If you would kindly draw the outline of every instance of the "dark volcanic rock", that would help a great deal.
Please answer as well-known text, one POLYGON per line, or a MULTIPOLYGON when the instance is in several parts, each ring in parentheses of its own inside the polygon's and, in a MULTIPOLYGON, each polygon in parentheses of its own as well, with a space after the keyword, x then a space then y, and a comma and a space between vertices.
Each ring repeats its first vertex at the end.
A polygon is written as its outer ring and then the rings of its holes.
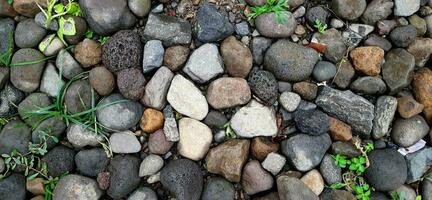
POLYGON ((43 161, 47 163, 48 171, 48 175, 55 177, 60 176, 67 172, 72 173, 75 167, 74 157, 75 153, 74 151, 70 149, 65 146, 61 145, 54 148, 45 155, 42 159, 43 161))
POLYGON ((197 11, 196 18, 196 22, 194 26, 194 32, 198 40, 205 43, 211 42, 215 42, 223 39, 227 37, 233 33, 234 29, 233 25, 229 22, 228 18, 227 13, 223 11, 219 11, 215 5, 209 3, 205 3, 200 5, 197 11))
POLYGON ((326 114, 319 110, 313 109, 311 110, 299 110, 295 112, 295 116, 294 120, 296 123, 297 128, 302 132, 307 134, 314 135, 320 135, 325 133, 329 130, 330 126, 330 119, 327 114, 326 114))
POLYGON ((106 193, 111 197, 115 199, 119 199, 124 197, 131 192, 137 188, 140 182, 139 171, 140 160, 134 156, 128 155, 122 156, 124 155, 116 155, 111 161, 108 167, 108 170, 110 174, 110 185, 106 193))
POLYGON ((268 104, 273 104, 277 98, 278 94, 278 85, 277 81, 273 75, 273 74, 267 71, 262 70, 258 70, 251 73, 248 79, 248 82, 253 93, 259 98, 264 101, 268 104))

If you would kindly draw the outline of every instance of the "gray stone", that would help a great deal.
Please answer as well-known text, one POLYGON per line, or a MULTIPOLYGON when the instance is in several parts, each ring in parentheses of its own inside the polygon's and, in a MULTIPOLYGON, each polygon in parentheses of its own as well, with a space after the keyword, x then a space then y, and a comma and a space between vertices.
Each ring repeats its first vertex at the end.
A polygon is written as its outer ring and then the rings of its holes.
POLYGON ((285 38, 291 36, 294 32, 296 28, 297 22, 295 18, 291 12, 280 13, 281 17, 284 17, 285 21, 279 21, 278 19, 273 12, 269 12, 271 13, 265 13, 258 16, 255 21, 255 25, 258 32, 262 35, 269 38, 285 38))
POLYGON ((126 68, 128 69, 123 69, 117 73, 117 87, 120 93, 124 97, 131 100, 135 100, 136 101, 140 99, 144 96, 146 80, 144 74, 143 74, 141 69, 137 68, 126 68))
POLYGON ((166 98, 168 91, 169 87, 174 76, 174 73, 166 67, 162 66, 164 67, 159 68, 152 77, 150 81, 147 83, 142 101, 146 106, 154 108, 158 110, 161 110, 166 104, 166 98))
POLYGON ((260 99, 266 103, 266 104, 271 105, 277 100, 278 92, 278 84, 276 79, 272 73, 268 71, 261 70, 257 70, 250 73, 248 80, 248 83, 251 89, 252 93, 253 93, 260 99))
POLYGON ((252 100, 249 104, 241 108, 233 115, 230 121, 231 128, 235 131, 237 135, 241 137, 250 138, 258 136, 271 136, 276 135, 278 130, 276 124, 276 120, 275 111, 271 108, 263 105, 254 100, 252 100))
POLYGON ((38 12, 40 13, 37 13, 34 19, 36 24, 41 28, 43 27, 43 28, 48 30, 57 31, 59 28, 59 24, 56 18, 52 19, 48 25, 47 23, 47 19, 44 13, 42 12, 38 12))
POLYGON ((418 115, 417 115, 407 119, 400 118, 396 119, 394 123, 393 124, 392 131, 390 134, 393 141, 398 145, 402 147, 408 147, 413 145, 421 139, 427 135, 430 127, 428 125, 426 121, 422 116, 418 115))
POLYGON ((75 156, 75 163, 78 171, 82 174, 86 176, 95 177, 97 177, 99 173, 103 172, 109 163, 109 159, 105 151, 101 148, 94 148, 90 149, 87 149, 79 151, 75 156))
POLYGON ((273 174, 273 175, 277 175, 282 169, 285 165, 286 161, 286 158, 283 156, 277 153, 271 152, 271 154, 270 152, 262 163, 262 167, 273 174))
POLYGON ((75 45, 82 41, 85 37, 85 34, 88 29, 86 20, 79 16, 67 15, 64 17, 66 20, 73 19, 75 23, 75 28, 76 32, 75 35, 65 35, 64 38, 68 44, 73 45, 75 45))
POLYGON ((395 94, 410 84, 412 79, 412 75, 414 71, 415 65, 415 60, 414 56, 410 54, 410 53, 403 49, 399 48, 400 49, 394 49, 387 53, 385 57, 385 62, 382 66, 382 72, 383 78, 387 85, 390 90, 389 94, 395 94))
POLYGON ((173 110, 171 106, 169 105, 167 105, 164 109, 163 111, 165 120, 163 129, 166 139, 171 142, 177 142, 179 139, 179 134, 177 124, 173 110))
POLYGON ((407 166, 404 157, 400 153, 393 149, 382 149, 373 151, 368 155, 370 166, 366 169, 365 176, 367 178, 367 182, 378 191, 386 191, 393 190, 399 187, 406 181, 407 177, 407 166))
POLYGON ((249 25, 246 21, 243 21, 235 25, 235 31, 237 35, 242 36, 246 36, 250 34, 249 25))
MULTIPOLYGON (((352 200, 356 199, 356 198, 353 193, 350 192, 345 190, 340 189, 340 190, 329 189, 325 189, 321 195, 320 194, 320 199, 323 200, 352 200)), ((377 199, 373 197, 372 198, 372 194, 370 199, 377 200, 383 200, 381 199, 377 199)), ((383 199, 386 200, 388 199, 383 199)))
POLYGON ((349 158, 360 156, 362 155, 361 151, 354 146, 355 145, 348 141, 337 141, 331 144, 331 152, 333 155, 337 155, 339 154, 345 156, 349 158))
POLYGON ((127 199, 128 200, 158 200, 157 194, 150 188, 146 187, 140 187, 134 191, 127 199))
POLYGON ((0 88, 3 88, 8 81, 9 81, 10 69, 8 67, 4 67, 0 66, 0 88))
POLYGON ((181 200, 196 200, 200 199, 201 194, 203 186, 203 178, 200 167, 192 161, 187 159, 179 159, 177 160, 173 160, 166 165, 162 170, 160 176, 162 185, 175 195, 176 199, 181 200))
POLYGON ((17 113, 17 108, 13 105, 17 105, 25 98, 25 94, 8 82, 4 87, 2 91, 0 93, 0 117, 7 118, 17 113))
POLYGON ((432 198, 432 181, 429 179, 424 179, 421 184, 421 194, 424 200, 431 200, 432 198))
POLYGON ((411 15, 418 11, 420 7, 420 0, 395 0, 394 14, 395 16, 399 16, 406 17, 411 15))
POLYGON ((406 200, 415 200, 417 195, 416 191, 411 187, 408 185, 405 184, 396 189, 388 192, 391 194, 395 193, 399 194, 399 197, 400 199, 403 193, 403 198, 406 200))
POLYGON ((163 168, 164 163, 163 159, 159 156, 157 155, 151 154, 144 158, 145 159, 141 162, 139 172, 139 176, 142 177, 156 174, 159 170, 163 168))
POLYGON ((176 111, 182 114, 198 120, 202 120, 207 115, 208 111, 208 105, 206 99, 202 94, 200 90, 190 81, 182 76, 183 75, 177 74, 173 79, 167 95, 167 100, 176 111))
POLYGON ((365 40, 364 44, 367 46, 377 46, 381 48, 385 51, 387 52, 388 51, 392 48, 392 44, 385 38, 377 35, 376 34, 372 34, 365 40))
POLYGON ((277 178, 277 187, 279 195, 279 199, 282 200, 319 200, 319 198, 307 185, 297 178, 284 175, 277 178))
MULTIPOLYGON (((397 100, 395 97, 389 96, 380 96, 377 100, 377 101, 375 105, 375 117, 373 121, 373 123, 372 136, 376 139, 382 138, 383 137, 389 132, 391 123, 392 123, 395 113, 397 109, 397 100)), ((394 131, 394 126, 393 129, 394 131)))
POLYGON ((53 193, 53 200, 72 200, 76 199, 85 200, 90 200, 99 199, 104 193, 100 190, 96 181, 90 178, 79 175, 74 174, 70 174, 60 179, 53 193))
POLYGON ((317 33, 313 36, 317 39, 318 43, 324 44, 326 45, 326 49, 324 53, 324 56, 330 61, 334 63, 338 62, 345 56, 347 49, 347 47, 342 36, 339 31, 334 28, 333 28, 326 30, 323 34, 319 33, 317 33))
POLYGON ((350 61, 346 61, 348 62, 343 62, 338 65, 338 71, 333 79, 335 84, 340 88, 343 89, 347 88, 350 84, 355 74, 355 71, 350 61))
POLYGON ((427 147, 415 152, 407 155, 405 158, 408 170, 408 174, 406 182, 408 183, 412 183, 421 180, 423 176, 427 171, 428 170, 430 165, 432 165, 432 149, 431 147, 427 147))
POLYGON ((120 153, 124 154, 131 153, 136 153, 140 151, 141 149, 141 145, 136 137, 133 132, 129 131, 123 131, 125 132, 112 133, 109 139, 111 147, 113 153, 120 153))
MULTIPOLYGON (((13 20, 9 18, 3 18, 1 19, 0 20, 0 39, 2 42, 0 45, 0 55, 5 56, 3 55, 8 55, 9 53, 13 53, 14 49, 14 31, 15 27, 14 20, 13 20)), ((8 64, 10 63, 5 63, 1 62, 0 65, 3 66, 8 64)))
POLYGON ((417 37, 415 41, 408 46, 407 51, 413 55, 415 59, 416 66, 419 67, 424 67, 429 60, 430 56, 432 53, 432 39, 430 38, 421 38, 417 37))
POLYGON ((70 124, 67 131, 67 138, 70 143, 75 147, 77 148, 81 148, 87 146, 97 146, 104 140, 103 136, 99 135, 98 135, 90 130, 80 125, 76 124, 70 124))
POLYGON ((57 72, 56 68, 53 63, 48 63, 46 67, 45 68, 41 81, 39 90, 47 94, 52 97, 56 97, 60 94, 60 90, 62 89, 65 84, 65 81, 63 81, 61 75, 57 72))
POLYGON ((301 98, 298 94, 291 92, 284 92, 280 95, 279 99, 279 103, 281 103, 282 107, 289 112, 292 112, 296 110, 300 103, 301 99, 301 98))
POLYGON ((319 82, 326 81, 332 79, 336 74, 336 67, 333 63, 325 61, 320 61, 318 62, 317 62, 313 70, 312 74, 315 80, 316 80, 319 82))
POLYGON ((327 184, 332 185, 332 184, 342 182, 342 172, 341 168, 337 165, 331 155, 327 154, 323 157, 323 158, 319 168, 321 174, 327 184))
POLYGON ((326 86, 322 87, 316 100, 315 101, 316 104, 329 114, 334 116, 348 124, 352 127, 354 133, 358 134, 363 137, 369 137, 373 125, 372 121, 374 117, 374 105, 367 100, 362 97, 355 94, 348 90, 346 91, 342 91, 330 88, 330 87, 326 86))
POLYGON ((414 26, 416 28, 417 32, 417 36, 422 36, 426 33, 427 29, 427 25, 425 20, 422 18, 415 14, 408 18, 410 24, 414 26))
POLYGON ((242 189, 247 193, 245 194, 251 195, 271 189, 273 187, 273 183, 274 181, 272 175, 269 173, 264 169, 262 167, 259 162, 260 161, 254 160, 252 160, 245 164, 245 165, 242 171, 242 177, 241 181, 242 189))
POLYGON ((109 130, 114 130, 121 131, 126 130, 136 125, 140 119, 143 112, 143 107, 140 103, 133 101, 127 100, 119 94, 113 94, 103 99, 98 103, 103 107, 96 111, 96 115, 99 122, 105 127, 109 130))
POLYGON ((318 53, 313 49, 301 46, 295 43, 290 42, 287 40, 279 40, 270 47, 267 51, 265 55, 264 62, 265 69, 266 69, 274 74, 274 76, 280 80, 287 81, 294 81, 298 82, 306 79, 310 76, 313 70, 314 65, 318 61, 319 57, 318 53))
POLYGON ((229 22, 227 12, 218 10, 214 4, 208 3, 202 3, 198 8, 196 15, 196 21, 194 27, 194 32, 198 40, 204 43, 215 42, 223 39, 231 35, 234 31, 234 26, 229 22))
POLYGON ((68 51, 64 49, 62 49, 58 54, 56 59, 56 63, 55 63, 57 67, 61 72, 62 76, 68 79, 71 79, 82 72, 83 72, 83 70, 80 65, 68 51))
POLYGON ((112 158, 108 167, 108 171, 110 174, 110 180, 109 187, 107 191, 107 194, 114 199, 118 199, 126 197, 126 195, 135 190, 139 185, 140 181, 139 172, 139 168, 140 160, 134 156, 128 155, 117 155, 112 158))
POLYGON ((0 179, 0 199, 15 200, 25 200, 26 198, 26 179, 23 175, 14 173, 9 176, 2 179, 0 179))
POLYGON ((234 199, 235 192, 234 187, 232 184, 225 179, 218 177, 210 177, 206 182, 206 184, 203 191, 202 200, 229 200, 234 199))
POLYGON ((220 128, 224 126, 227 122, 228 120, 226 116, 221 112, 213 110, 211 110, 207 115, 205 119, 204 118, 204 123, 210 127, 213 128, 220 128))
POLYGON ((50 136, 57 137, 57 140, 58 139, 62 138, 62 134, 63 134, 67 127, 66 124, 61 117, 51 117, 41 122, 32 132, 32 141, 35 145, 36 144, 46 143, 47 147, 48 150, 52 148, 56 145, 57 141, 56 143, 52 138, 47 138, 47 140, 43 140, 42 137, 43 134, 49 134, 50 136))
POLYGON ((323 134, 319 136, 312 136, 305 134, 299 134, 289 138, 286 140, 282 141, 281 146, 282 153, 287 157, 288 162, 292 165, 298 170, 304 172, 308 171, 313 168, 319 165, 325 154, 331 144, 331 140, 329 134, 323 134))
POLYGON ((101 35, 108 35, 122 29, 127 29, 131 27, 135 24, 136 20, 135 16, 132 14, 128 8, 126 0, 102 0, 98 1, 86 0, 80 0, 79 3, 84 16, 89 25, 92 30, 101 35))
POLYGON ((140 32, 141 38, 145 40, 155 40, 153 39, 161 40, 165 46, 172 46, 178 44, 190 44, 192 37, 191 25, 185 20, 178 18, 170 16, 158 14, 150 14, 148 18, 147 23, 144 30, 140 32))
POLYGON ((306 13, 306 17, 305 15, 308 24, 313 26, 317 20, 321 22, 321 23, 328 24, 329 18, 331 15, 331 13, 323 7, 321 6, 314 6, 316 7, 309 8, 306 13))
POLYGON ((430 15, 424 18, 426 22, 427 28, 427 36, 432 37, 432 15, 430 15))
POLYGON ((405 26, 397 27, 393 29, 390 33, 389 38, 396 47, 407 47, 415 40, 417 35, 417 31, 415 27, 412 25, 407 25, 405 26))
POLYGON ((137 16, 139 17, 143 17, 147 15, 150 11, 151 7, 151 0, 128 0, 128 6, 131 11, 137 16))
POLYGON ((68 172, 73 172, 75 168, 75 164, 74 159, 75 154, 74 150, 70 149, 64 145, 60 145, 55 147, 46 154, 43 156, 41 160, 46 163, 49 176, 56 177, 60 176, 68 172))
POLYGON ((374 25, 379 21, 386 19, 388 16, 392 14, 394 4, 393 1, 389 0, 372 0, 368 5, 366 9, 361 18, 363 22, 367 24, 374 25))
POLYGON ((372 76, 363 76, 365 77, 360 77, 351 83, 350 87, 354 92, 362 94, 373 95, 378 94, 382 94, 386 92, 387 87, 385 83, 380 77, 372 76))
POLYGON ((366 0, 348 0, 350 1, 344 0, 332 0, 332 9, 335 13, 338 16, 344 19, 348 20, 353 21, 360 17, 362 15, 366 8, 367 4, 366 0))
POLYGON ((15 149, 21 153, 22 154, 24 154, 28 152, 28 145, 31 140, 31 129, 25 124, 21 121, 19 120, 15 120, 7 123, 2 129, 0 133, 0 137, 2 138, 0 141, 0 154, 9 154, 15 149))
POLYGON ((272 40, 268 38, 262 37, 255 37, 252 39, 251 48, 254 62, 259 65, 262 64, 264 58, 264 54, 268 48, 269 48, 272 43, 272 40))
POLYGON ((67 89, 64 98, 64 104, 66 107, 68 112, 72 114, 80 113, 85 111, 91 109, 93 100, 97 101, 97 97, 93 96, 91 86, 88 80, 82 79, 83 80, 78 80, 72 83, 67 89))
POLYGON ((40 51, 46 56, 53 56, 57 54, 62 49, 66 47, 65 45, 57 36, 53 35, 49 35, 45 37, 38 46, 40 51))
POLYGON ((204 44, 194 51, 192 53, 183 69, 183 73, 184 72, 195 81, 199 83, 204 83, 224 72, 223 63, 222 58, 219 53, 218 48, 215 44, 204 44))
POLYGON ((18 47, 23 48, 29 48, 36 47, 39 43, 45 36, 47 31, 43 28, 38 25, 33 19, 27 19, 18 23, 17 27, 16 28, 14 37, 15 39, 15 43, 18 47))
POLYGON ((143 73, 147 73, 155 69, 160 67, 162 65, 164 54, 164 49, 162 45, 162 42, 158 40, 150 40, 145 44, 143 54, 143 73))
POLYGON ((22 119, 29 125, 33 127, 37 126, 40 122, 44 120, 43 116, 39 115, 30 115, 30 112, 34 112, 51 105, 51 100, 46 94, 42 93, 33 93, 29 95, 18 105, 18 112, 21 118, 22 119))
MULTIPOLYGON (((14 86, 24 92, 32 92, 36 90, 39 86, 43 70, 45 66, 46 61, 42 61, 34 64, 24 65, 20 66, 11 68, 10 73, 10 80, 14 86)), ((26 48, 25 49, 21 49, 14 53, 11 63, 12 65, 20 63, 32 61, 36 61, 40 60, 44 58, 43 54, 34 49, 26 48)))
POLYGON ((315 136, 324 134, 329 130, 330 126, 330 119, 328 115, 319 110, 315 109, 310 109, 312 110, 299 110, 294 113, 294 119, 296 126, 298 130, 304 133, 311 135, 315 135, 315 136))

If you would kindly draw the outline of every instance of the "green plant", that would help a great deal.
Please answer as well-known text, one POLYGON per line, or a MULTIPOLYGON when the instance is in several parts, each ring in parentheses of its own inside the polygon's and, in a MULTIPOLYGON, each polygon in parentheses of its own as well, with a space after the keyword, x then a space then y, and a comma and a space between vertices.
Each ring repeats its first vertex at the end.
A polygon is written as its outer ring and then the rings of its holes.
POLYGON ((342 168, 346 168, 347 164, 350 164, 350 160, 347 160, 346 156, 345 156, 338 154, 334 156, 333 154, 332 157, 335 161, 336 164, 342 168))
POLYGON ((369 200, 370 198, 371 191, 370 188, 368 184, 363 184, 361 185, 355 185, 353 188, 356 195, 355 195, 358 200, 369 200))
POLYGON ((393 193, 392 191, 390 195, 392 200, 405 200, 405 192, 401 191, 403 192, 399 192, 395 191, 393 193))
POLYGON ((59 177, 53 177, 49 176, 48 179, 42 181, 44 185, 44 200, 52 200, 53 192, 58 183, 60 179, 67 175, 68 174, 67 172, 65 173, 59 177))
MULTIPOLYGON (((7 51, 2 54, 0 54, 0 65, 2 65, 8 67, 10 64, 12 58, 14 46, 13 39, 13 32, 11 31, 8 36, 7 42, 9 43, 4 46, 8 47, 7 51)), ((4 42, 3 40, 2 42, 4 42)))
POLYGON ((273 12, 275 16, 278 23, 282 24, 286 22, 287 18, 288 11, 286 9, 290 8, 289 7, 288 2, 285 0, 267 0, 266 4, 262 6, 258 6, 252 7, 250 9, 250 13, 245 14, 248 18, 248 20, 254 19, 261 15, 265 13, 271 13, 273 12))
POLYGON ((30 142, 28 147, 30 152, 36 155, 41 155, 41 156, 45 155, 48 151, 47 149, 48 147, 47 143, 50 139, 56 143, 60 142, 59 141, 57 137, 53 135, 52 134, 51 128, 46 129, 48 130, 40 130, 38 131, 39 135, 38 136, 40 140, 40 142, 39 144, 35 144, 30 142))
POLYGON ((12 5, 14 0, 7 0, 7 3, 10 5, 12 5))
POLYGON ((18 151, 15 149, 9 154, 2 154, 4 161, 6 169, 3 173, 4 174, 0 174, 0 179, 6 176, 9 172, 15 170, 18 166, 20 170, 24 170, 24 174, 30 180, 35 178, 39 175, 44 176, 42 177, 47 178, 47 167, 46 163, 42 161, 39 157, 31 153, 22 154, 18 151))
POLYGON ((109 37, 107 36, 102 36, 104 37, 100 36, 98 40, 98 42, 102 45, 103 45, 108 41, 109 37))
POLYGON ((94 34, 94 32, 92 30, 88 29, 84 34, 85 37, 89 39, 92 39, 94 34))
POLYGON ((232 128, 230 124, 230 122, 226 122, 228 123, 224 124, 223 128, 225 128, 225 138, 236 138, 237 136, 235 132, 232 128))
POLYGON ((323 23, 318 19, 316 19, 315 22, 314 27, 317 28, 317 29, 319 33, 323 34, 327 28, 327 24, 323 23))

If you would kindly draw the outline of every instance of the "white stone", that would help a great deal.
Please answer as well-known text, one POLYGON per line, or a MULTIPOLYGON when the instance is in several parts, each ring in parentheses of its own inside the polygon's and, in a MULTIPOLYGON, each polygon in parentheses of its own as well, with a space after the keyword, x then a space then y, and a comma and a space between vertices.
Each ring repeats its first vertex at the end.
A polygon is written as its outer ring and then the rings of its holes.
POLYGON ((272 136, 277 134, 278 129, 277 129, 275 113, 273 109, 269 107, 263 105, 254 100, 252 100, 249 104, 243 107, 238 111, 234 115, 231 119, 230 124, 231 124, 231 128, 235 131, 237 135, 241 137, 250 138, 258 136, 272 136))
POLYGON ((77 148, 81 148, 87 146, 98 146, 104 139, 102 136, 95 133, 87 129, 86 129, 80 125, 76 124, 71 124, 68 129, 67 132, 67 138, 70 143, 75 147, 77 148))
POLYGON ((181 75, 176 75, 173 79, 167 95, 167 100, 176 111, 182 114, 195 119, 200 120, 204 119, 207 114, 209 109, 208 104, 206 99, 199 89, 190 81, 185 78, 181 75))
POLYGON ((279 100, 279 102, 282 104, 283 108, 289 112, 292 112, 296 110, 300 103, 301 99, 301 98, 298 94, 291 92, 284 92, 280 95, 279 100))
POLYGON ((420 7, 420 4, 421 0, 395 0, 394 13, 394 15, 399 16, 406 17, 411 15, 418 11, 420 7))
POLYGON ((218 48, 215 44, 207 43, 195 50, 189 58, 183 70, 185 73, 195 81, 199 83, 204 83, 224 72, 223 63, 222 58, 219 53, 218 48))
POLYGON ((152 184, 160 181, 160 172, 157 172, 159 173, 149 176, 149 178, 147 179, 147 183, 152 184))
POLYGON ((59 94, 62 87, 64 86, 65 82, 56 70, 56 68, 52 63, 48 63, 44 71, 41 81, 40 87, 40 91, 45 93, 52 97, 57 97, 59 94))
POLYGON ((194 119, 188 118, 182 118, 179 122, 179 129, 180 139, 177 147, 180 154, 184 157, 197 161, 203 158, 206 154, 209 149, 210 145, 212 141, 212 134, 211 130, 208 126, 201 122, 194 119))
POLYGON ((145 159, 141 162, 139 172, 139 176, 142 177, 156 174, 159 170, 163 167, 164 163, 163 159, 159 156, 157 155, 151 154, 144 158, 145 159))
POLYGON ((286 162, 286 158, 283 156, 277 153, 271 152, 271 154, 270 152, 262 163, 263 168, 270 172, 274 175, 277 175, 282 169, 286 162))
POLYGON ((111 146, 112 152, 117 153, 136 153, 140 151, 141 149, 141 145, 135 135, 130 131, 125 131, 123 132, 113 133, 110 137, 109 141, 111 146))

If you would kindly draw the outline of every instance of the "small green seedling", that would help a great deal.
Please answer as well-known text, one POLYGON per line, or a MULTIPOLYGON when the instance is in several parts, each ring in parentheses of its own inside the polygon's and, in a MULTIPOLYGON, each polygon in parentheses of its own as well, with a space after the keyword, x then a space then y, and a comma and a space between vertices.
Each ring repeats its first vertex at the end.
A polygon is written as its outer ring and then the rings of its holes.
POLYGON ((49 176, 49 178, 45 180, 42 181, 42 182, 44 185, 44 196, 45 194, 44 200, 52 200, 54 190, 58 183, 60 179, 67 175, 69 173, 67 172, 65 173, 59 177, 53 177, 49 176))
POLYGON ((102 36, 104 37, 100 37, 98 40, 98 42, 102 45, 103 45, 108 41, 109 37, 107 36, 102 36))
POLYGON ((7 3, 10 5, 12 5, 14 0, 7 0, 7 3))
POLYGON ((370 200, 370 196, 371 192, 370 188, 368 184, 365 184, 361 185, 357 185, 353 187, 353 189, 355 193, 356 198, 359 200, 370 200))
POLYGON ((362 156, 358 156, 351 159, 351 164, 350 162, 349 170, 354 171, 358 174, 361 174, 365 172, 366 168, 366 158, 362 156))
POLYGON ((317 29, 319 33, 323 34, 327 28, 327 24, 323 23, 318 19, 316 19, 315 22, 314 27, 317 28, 317 29))
POLYGON ((94 34, 94 32, 92 30, 88 29, 84 34, 85 37, 89 39, 92 39, 94 34))
POLYGON ((266 4, 262 6, 255 6, 250 8, 251 12, 247 14, 248 20, 252 20, 265 13, 271 13, 273 12, 275 16, 278 23, 282 24, 286 22, 288 12, 289 11, 285 10, 289 8, 288 1, 284 0, 267 0, 266 4))
POLYGON ((229 122, 228 122, 222 127, 225 128, 225 138, 229 138, 228 139, 232 138, 236 138, 237 136, 235 132, 232 128, 229 122))
POLYGON ((351 164, 351 161, 346 158, 347 157, 339 154, 338 154, 335 156, 332 155, 333 159, 334 159, 336 164, 340 167, 342 168, 346 168, 347 165, 351 164))
POLYGON ((364 146, 364 150, 367 154, 368 153, 374 150, 374 146, 373 143, 368 143, 364 146))

